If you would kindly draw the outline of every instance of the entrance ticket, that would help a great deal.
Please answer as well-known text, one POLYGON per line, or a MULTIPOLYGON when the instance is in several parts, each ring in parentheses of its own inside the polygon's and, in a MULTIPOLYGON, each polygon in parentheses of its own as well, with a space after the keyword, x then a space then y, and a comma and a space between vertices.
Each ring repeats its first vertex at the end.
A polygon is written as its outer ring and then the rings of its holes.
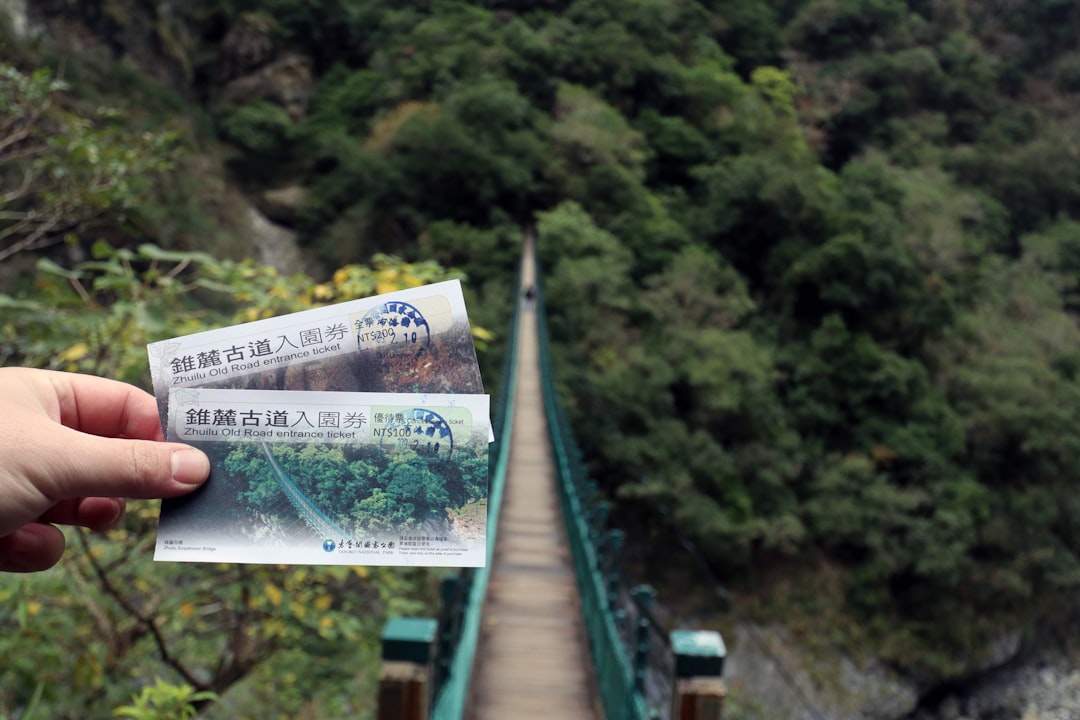
POLYGON ((147 345, 153 385, 163 426, 167 420, 169 390, 178 387, 209 387, 275 390, 453 393, 480 394, 484 392, 460 283, 453 280, 184 336, 147 345))
POLYGON ((163 501, 154 559, 177 561, 372 565, 483 566, 485 557, 488 479, 489 397, 475 394, 419 394, 172 388, 168 398, 167 438, 195 445, 211 456, 211 477, 202 488, 188 496, 163 501))

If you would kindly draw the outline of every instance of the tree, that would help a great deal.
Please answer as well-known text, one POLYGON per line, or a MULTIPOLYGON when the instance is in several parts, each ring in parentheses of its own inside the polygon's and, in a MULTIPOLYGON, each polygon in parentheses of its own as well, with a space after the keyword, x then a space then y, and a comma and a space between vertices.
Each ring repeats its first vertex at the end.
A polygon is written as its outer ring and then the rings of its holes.
MULTIPOLYGON (((416 570, 153 564, 152 555, 158 504, 133 501, 123 525, 104 537, 73 531, 68 542, 71 549, 58 570, 33 576, 0 578, 0 620, 14 631, 4 634, 0 650, 14 660, 0 678, 0 713, 14 713, 28 704, 35 687, 41 686, 40 705, 54 718, 101 717, 130 699, 132 677, 150 683, 156 678, 187 685, 199 693, 229 694, 233 716, 259 716, 265 711, 266 691, 261 689, 245 700, 250 681, 274 687, 281 711, 299 713, 312 696, 320 695, 318 715, 340 715, 334 707, 372 708, 379 623, 394 607, 412 611, 435 599, 435 578, 416 570), (345 682, 367 666, 371 683, 345 682), (39 649, 32 658, 24 652, 27 642, 39 649), (294 673, 301 661, 308 672, 294 673)), ((219 261, 206 254, 168 251, 147 244, 137 250, 116 249, 97 242, 93 259, 67 268, 42 258, 33 286, 17 296, 0 295, 0 362, 89 372, 147 384, 145 345, 154 340, 453 276, 431 263, 412 265, 384 257, 372 267, 346 266, 323 285, 301 276, 287 277, 249 262, 219 261)), ((223 464, 234 472, 252 473, 253 454, 234 453, 223 464)), ((262 503, 265 487, 248 488, 250 502, 262 503)))
POLYGON ((592 169, 610 166, 617 166, 640 178, 646 154, 640 134, 632 128, 620 112, 583 87, 564 83, 558 90, 554 115, 555 121, 549 132, 555 154, 550 158, 546 172, 561 196, 583 201, 587 198, 583 188, 578 184, 592 169))
POLYGON ((92 230, 124 223, 125 215, 135 212, 151 191, 151 178, 172 168, 176 158, 178 135, 170 129, 131 134, 122 123, 123 116, 114 110, 103 107, 82 115, 65 106, 64 92, 68 86, 45 69, 26 74, 8 65, 0 65, 0 262, 20 252, 40 249, 84 235, 92 230))

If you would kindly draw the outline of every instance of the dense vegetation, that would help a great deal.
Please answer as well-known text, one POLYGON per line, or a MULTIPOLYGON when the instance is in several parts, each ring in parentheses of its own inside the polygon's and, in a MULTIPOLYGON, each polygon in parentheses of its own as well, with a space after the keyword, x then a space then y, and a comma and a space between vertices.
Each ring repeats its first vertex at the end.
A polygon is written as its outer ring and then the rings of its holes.
MULTIPOLYGON (((868 627, 885 659, 908 670, 941 676, 962 671, 1004 624, 1024 627, 1080 585, 1080 504, 1072 483, 1080 463, 1080 350, 1077 319, 1080 262, 1080 6, 1064 0, 969 2, 962 0, 692 0, 398 3, 354 0, 198 0, 141 26, 139 1, 83 10, 87 24, 120 37, 151 36, 180 90, 142 103, 132 117, 152 128, 177 107, 193 105, 186 140, 196 150, 227 142, 231 177, 250 194, 298 184, 309 192, 292 225, 328 269, 382 252, 462 268, 469 278, 470 314, 489 328, 502 326, 523 227, 536 227, 561 382, 595 474, 616 499, 629 527, 686 534, 726 581, 749 587, 764 571, 826 564, 843 570, 846 610, 868 627), (291 54, 312 78, 310 101, 300 112, 282 98, 237 90, 237 81, 291 54)), ((136 224, 164 244, 189 249, 195 216, 166 182, 136 224)), ((121 63, 70 82, 120 85, 121 63)), ((38 52, 10 62, 62 65, 55 55, 38 52)))
MULTIPOLYGON (((331 520, 359 538, 376 534, 383 530, 414 529, 435 521, 445 522, 448 511, 458 511, 466 505, 486 501, 487 458, 483 448, 457 447, 454 461, 428 457, 406 449, 398 458, 378 448, 281 444, 271 448, 276 460, 302 493, 318 507, 329 513, 331 520)), ((223 479, 240 487, 234 478, 241 478, 247 487, 236 497, 244 506, 249 518, 277 512, 287 501, 258 443, 238 443, 228 451, 223 466, 228 473, 223 479)))

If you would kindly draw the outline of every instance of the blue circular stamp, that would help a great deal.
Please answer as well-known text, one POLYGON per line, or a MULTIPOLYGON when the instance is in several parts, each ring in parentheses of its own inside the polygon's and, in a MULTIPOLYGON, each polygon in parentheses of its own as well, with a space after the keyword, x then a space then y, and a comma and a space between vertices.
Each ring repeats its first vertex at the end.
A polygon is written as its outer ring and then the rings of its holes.
POLYGON ((441 459, 449 458, 454 444, 452 429, 445 419, 436 412, 421 408, 412 408, 398 412, 387 418, 381 432, 377 432, 380 438, 380 445, 390 445, 397 448, 414 450, 418 455, 441 459))
POLYGON ((398 347, 423 347, 429 345, 431 340, 430 325, 421 312, 411 304, 392 300, 372 308, 365 313, 355 324, 357 346, 359 350, 398 347))

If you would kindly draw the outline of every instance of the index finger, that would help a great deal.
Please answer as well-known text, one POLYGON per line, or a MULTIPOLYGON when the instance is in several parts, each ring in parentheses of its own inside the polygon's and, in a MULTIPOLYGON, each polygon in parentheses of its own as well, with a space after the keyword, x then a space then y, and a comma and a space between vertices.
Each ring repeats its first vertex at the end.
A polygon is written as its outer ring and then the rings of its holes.
POLYGON ((99 532, 112 528, 124 514, 126 503, 123 498, 95 497, 82 497, 59 501, 36 520, 42 523, 56 523, 75 526, 80 526, 99 532))
POLYGON ((56 372, 48 375, 58 401, 59 420, 64 425, 80 431, 100 436, 150 440, 164 440, 156 402, 152 395, 130 384, 95 376, 56 372))

